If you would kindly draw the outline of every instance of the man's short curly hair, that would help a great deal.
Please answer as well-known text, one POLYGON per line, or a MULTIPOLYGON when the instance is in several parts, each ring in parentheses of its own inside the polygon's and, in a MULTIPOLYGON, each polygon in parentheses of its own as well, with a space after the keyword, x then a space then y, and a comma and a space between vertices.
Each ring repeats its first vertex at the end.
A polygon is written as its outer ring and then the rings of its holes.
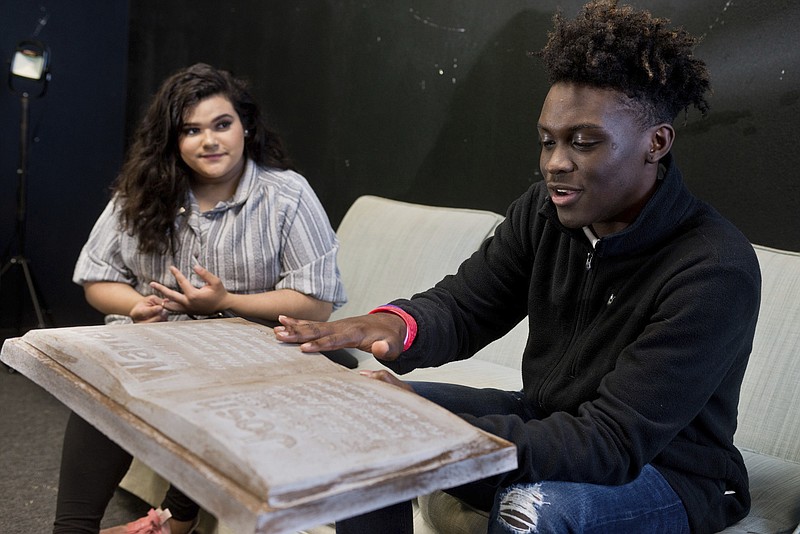
POLYGON ((699 40, 682 29, 669 29, 670 20, 654 17, 647 11, 634 9, 629 6, 617 6, 616 0, 598 0, 586 4, 574 20, 565 20, 559 12, 554 15, 554 29, 550 32, 547 44, 538 54, 547 69, 550 83, 566 82, 612 89, 622 92, 641 107, 643 126, 673 121, 681 111, 693 104, 704 116, 708 109, 705 93, 710 90, 709 74, 705 62, 693 56, 692 50, 699 40))

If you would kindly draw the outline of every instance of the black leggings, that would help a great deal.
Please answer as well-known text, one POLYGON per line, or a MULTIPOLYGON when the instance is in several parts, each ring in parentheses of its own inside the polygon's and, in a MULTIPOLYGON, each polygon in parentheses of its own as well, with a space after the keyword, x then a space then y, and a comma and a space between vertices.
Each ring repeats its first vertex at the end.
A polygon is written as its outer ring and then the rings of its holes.
MULTIPOLYGON (((78 533, 95 534, 99 532, 101 520, 116 488, 130 467, 132 456, 76 414, 72 412, 67 424, 62 453, 54 533, 78 533)), ((168 508, 175 520, 186 521, 194 519, 200 510, 197 505, 176 488, 170 485, 161 507, 168 508)))

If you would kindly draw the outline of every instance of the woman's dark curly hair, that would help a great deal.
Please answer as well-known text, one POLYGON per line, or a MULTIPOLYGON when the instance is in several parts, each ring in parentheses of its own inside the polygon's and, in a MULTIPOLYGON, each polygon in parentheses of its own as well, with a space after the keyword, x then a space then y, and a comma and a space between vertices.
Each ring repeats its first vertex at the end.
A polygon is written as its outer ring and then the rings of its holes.
POLYGON ((179 154, 179 139, 185 119, 199 102, 211 96, 222 95, 231 102, 248 134, 245 139, 245 155, 259 166, 288 169, 292 166, 278 134, 267 127, 257 104, 249 92, 245 82, 236 78, 229 72, 198 63, 175 73, 164 81, 153 98, 134 135, 133 141, 120 173, 112 187, 115 197, 121 209, 121 222, 125 230, 138 238, 140 252, 162 254, 172 249, 176 218, 180 208, 184 207, 190 187, 190 170, 179 154))
POLYGON ((575 19, 567 21, 558 12, 554 17, 554 29, 550 32, 547 44, 538 54, 547 69, 550 83, 564 82, 613 89, 625 94, 641 107, 641 120, 644 127, 675 120, 680 112, 693 104, 704 116, 709 107, 704 95, 710 88, 709 74, 705 62, 693 56, 692 50, 699 40, 682 29, 668 29, 669 20, 652 16, 648 11, 636 10, 629 6, 618 6, 615 0, 600 0, 587 3, 575 19))

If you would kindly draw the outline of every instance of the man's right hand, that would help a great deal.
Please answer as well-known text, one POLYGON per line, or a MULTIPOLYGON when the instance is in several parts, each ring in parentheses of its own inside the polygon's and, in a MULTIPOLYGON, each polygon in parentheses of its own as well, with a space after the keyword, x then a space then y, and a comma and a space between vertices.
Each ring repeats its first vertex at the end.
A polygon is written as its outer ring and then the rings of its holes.
POLYGON ((347 348, 357 348, 363 351, 372 353, 378 359, 390 361, 395 360, 403 350, 403 344, 406 333, 406 325, 402 318, 390 313, 375 313, 329 322, 313 322, 300 320, 284 316, 279 316, 280 325, 274 328, 278 341, 300 344, 300 349, 305 352, 315 352, 347 348))

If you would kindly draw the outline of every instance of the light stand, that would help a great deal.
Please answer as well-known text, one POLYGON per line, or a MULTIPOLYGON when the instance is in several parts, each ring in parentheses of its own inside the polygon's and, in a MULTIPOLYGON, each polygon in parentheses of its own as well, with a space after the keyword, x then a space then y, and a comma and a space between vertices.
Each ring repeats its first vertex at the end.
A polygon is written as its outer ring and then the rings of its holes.
MULTIPOLYGON (((26 213, 27 199, 26 194, 29 133, 29 104, 31 96, 40 97, 45 93, 50 79, 49 66, 49 51, 43 43, 33 40, 25 40, 17 45, 9 73, 9 87, 13 93, 19 95, 21 104, 19 164, 17 170, 18 184, 15 229, 16 254, 10 256, 0 271, 0 279, 13 267, 17 266, 22 269, 30 298, 34 308, 38 328, 47 327, 43 309, 36 291, 36 286, 29 260, 25 255, 26 221, 26 213)), ((8 252, 12 251, 10 244, 8 252)), ((20 315, 22 305, 20 301, 20 315)))

